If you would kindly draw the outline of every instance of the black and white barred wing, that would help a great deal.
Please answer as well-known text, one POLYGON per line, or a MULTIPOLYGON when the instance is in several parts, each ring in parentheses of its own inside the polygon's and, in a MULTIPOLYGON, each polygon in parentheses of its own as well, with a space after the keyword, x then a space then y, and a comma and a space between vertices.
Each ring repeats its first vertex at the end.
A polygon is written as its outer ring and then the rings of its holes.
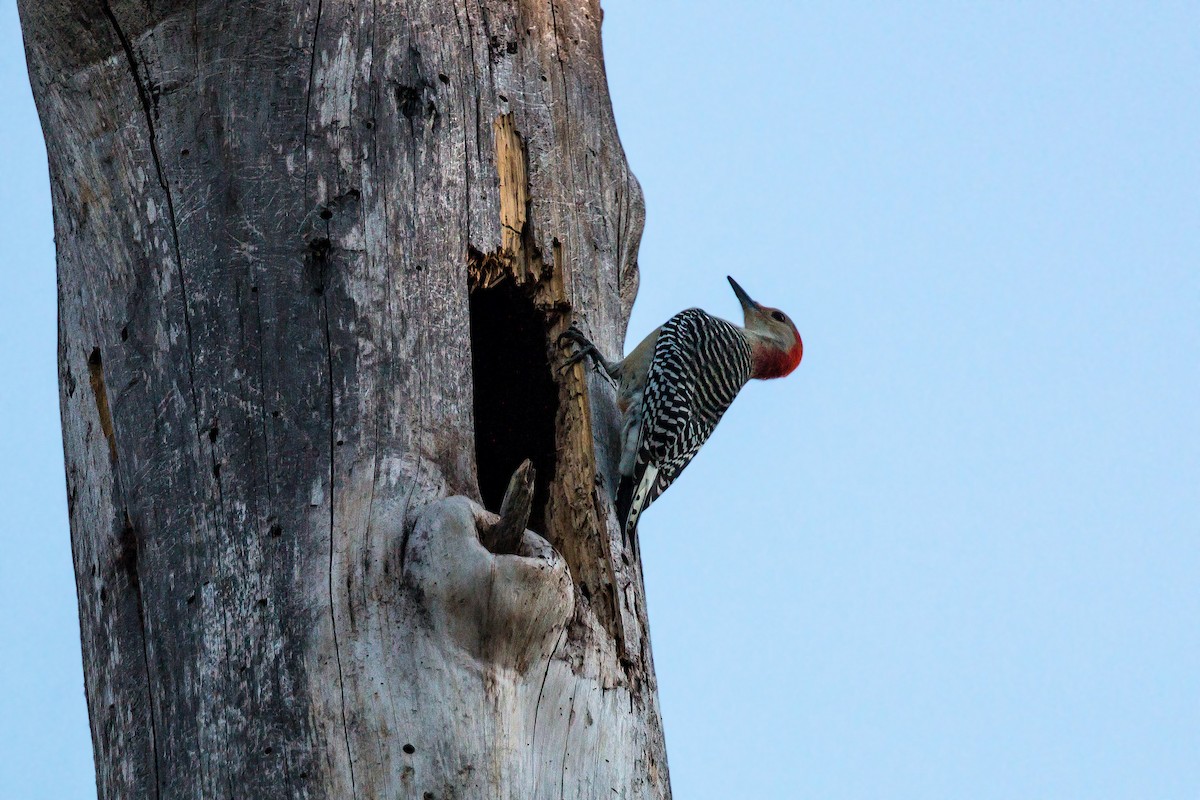
POLYGON ((641 512, 666 490, 696 454, 715 428, 721 417, 751 375, 751 358, 749 344, 738 328, 699 309, 690 309, 676 315, 661 328, 648 374, 643 401, 643 416, 634 474, 625 490, 627 510, 618 502, 626 532, 633 529, 641 512))

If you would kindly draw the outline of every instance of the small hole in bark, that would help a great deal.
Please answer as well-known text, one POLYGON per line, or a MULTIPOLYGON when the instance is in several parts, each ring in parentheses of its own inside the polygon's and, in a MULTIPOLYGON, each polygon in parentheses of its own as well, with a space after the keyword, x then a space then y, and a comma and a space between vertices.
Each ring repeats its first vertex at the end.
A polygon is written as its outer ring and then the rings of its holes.
POLYGON ((339 439, 335 442, 337 446, 343 446, 344 444, 344 440, 339 439))
POLYGON ((197 594, 193 593, 188 596, 186 601, 188 605, 193 605, 196 600, 196 595, 197 594))
MULTIPOLYGON (((308 245, 313 255, 319 259, 325 257, 329 252, 331 245, 330 240, 326 237, 317 237, 310 241, 308 245)), ((332 215, 327 209, 323 209, 321 214, 324 219, 324 214, 328 212, 332 215)))
POLYGON ((262 608, 266 607, 267 603, 267 599, 265 598, 261 598, 257 601, 257 605, 261 608, 262 608))
POLYGON ((190 150, 186 148, 185 148, 181 150, 180 155, 184 157, 190 155, 190 150))
POLYGON ((448 85, 450 81, 449 77, 443 73, 438 73, 438 77, 441 82, 448 85))
POLYGON ((332 218, 333 215, 331 210, 327 207, 321 209, 319 213, 320 218, 324 220, 328 220, 332 218))
POLYGON ((100 599, 102 604, 106 603, 108 594, 106 587, 101 587, 100 592, 100 599))
POLYGON ((274 538, 278 538, 282 536, 282 528, 279 522, 273 522, 270 526, 269 531, 269 535, 274 538))
POLYGON ((128 328, 124 326, 121 330, 120 335, 121 339, 123 342, 128 340, 128 328))
POLYGON ((218 426, 214 425, 215 426, 211 427, 208 433, 208 437, 211 442, 215 443, 219 436, 219 431, 218 426))
POLYGON ((273 748, 270 746, 268 746, 263 749, 263 753, 267 755, 269 755, 273 753, 273 748))
POLYGON ((406 743, 402 748, 404 753, 411 755, 415 753, 415 748, 412 744, 406 743))
POLYGON ((510 478, 521 463, 528 457, 537 471, 529 528, 545 531, 545 508, 556 467, 556 418, 558 410, 558 390, 549 365, 545 317, 527 293, 506 280, 492 288, 473 291, 470 296, 470 312, 477 474, 482 501, 489 510, 498 511, 510 478))
POLYGON ((403 116, 410 119, 415 115, 420 107, 421 92, 419 87, 401 85, 396 87, 395 92, 395 97, 398 108, 403 116))
POLYGON ((216 462, 213 466, 213 472, 214 478, 219 479, 221 471, 221 464, 216 462))

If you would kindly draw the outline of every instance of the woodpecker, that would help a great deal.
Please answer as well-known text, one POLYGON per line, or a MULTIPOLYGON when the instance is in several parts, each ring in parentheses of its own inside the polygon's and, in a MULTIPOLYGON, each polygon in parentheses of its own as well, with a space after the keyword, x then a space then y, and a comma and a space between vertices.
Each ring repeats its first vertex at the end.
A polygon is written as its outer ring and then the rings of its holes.
POLYGON ((582 332, 573 326, 561 335, 559 342, 575 349, 565 363, 568 367, 587 357, 617 384, 617 403, 622 415, 620 474, 616 505, 623 537, 630 537, 642 512, 669 487, 704 444, 742 387, 751 379, 781 378, 791 373, 802 360, 803 344, 796 327, 784 312, 754 302, 732 277, 727 277, 744 312, 744 328, 694 308, 680 312, 650 334, 622 361, 608 361, 582 332))

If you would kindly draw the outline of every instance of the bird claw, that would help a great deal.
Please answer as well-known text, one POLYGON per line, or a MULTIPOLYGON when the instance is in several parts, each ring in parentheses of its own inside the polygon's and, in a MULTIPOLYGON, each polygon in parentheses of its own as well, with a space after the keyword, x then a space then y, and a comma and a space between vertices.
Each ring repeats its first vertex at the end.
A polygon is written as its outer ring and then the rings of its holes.
POLYGON ((570 347, 579 348, 565 359, 559 370, 562 375, 577 364, 590 357, 592 370, 615 384, 615 380, 601 366, 603 358, 595 346, 579 328, 572 324, 557 337, 556 343, 561 348, 570 347))
POLYGON ((566 358, 560 368, 560 374, 564 374, 585 358, 587 355, 586 351, 579 351, 566 358))
POLYGON ((560 373, 565 373, 588 356, 590 343, 579 329, 573 323, 557 337, 556 344, 560 349, 579 348, 566 358, 560 369, 560 373))
POLYGON ((556 344, 560 347, 567 345, 572 345, 581 344, 587 341, 582 332, 573 323, 557 337, 556 344))

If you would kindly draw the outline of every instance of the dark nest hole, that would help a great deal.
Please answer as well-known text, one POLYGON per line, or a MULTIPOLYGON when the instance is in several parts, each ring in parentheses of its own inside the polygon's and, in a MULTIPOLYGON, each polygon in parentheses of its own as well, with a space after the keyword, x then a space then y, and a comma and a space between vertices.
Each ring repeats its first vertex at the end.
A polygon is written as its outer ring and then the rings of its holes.
POLYGON ((510 477, 527 457, 537 471, 529 528, 545 533, 545 510, 556 467, 556 419, 558 408, 558 390, 549 364, 546 320, 528 295, 508 280, 488 289, 474 289, 470 295, 470 314, 477 476, 483 503, 489 510, 499 511, 510 477))

